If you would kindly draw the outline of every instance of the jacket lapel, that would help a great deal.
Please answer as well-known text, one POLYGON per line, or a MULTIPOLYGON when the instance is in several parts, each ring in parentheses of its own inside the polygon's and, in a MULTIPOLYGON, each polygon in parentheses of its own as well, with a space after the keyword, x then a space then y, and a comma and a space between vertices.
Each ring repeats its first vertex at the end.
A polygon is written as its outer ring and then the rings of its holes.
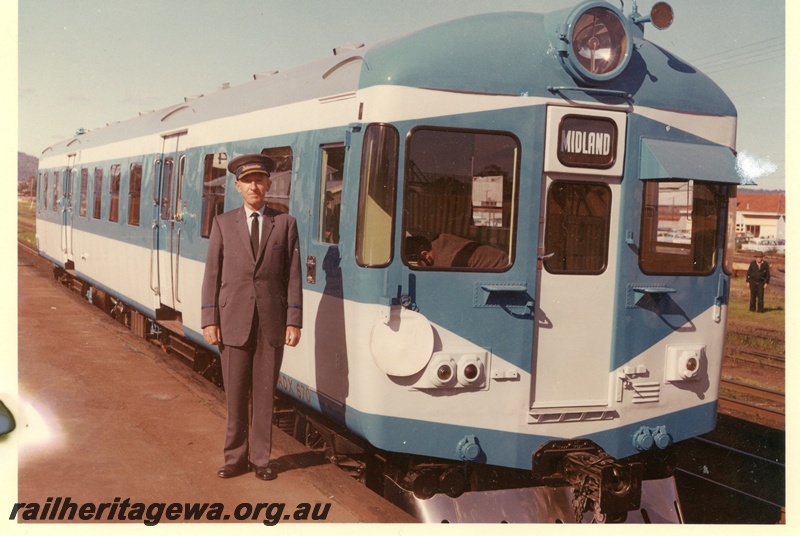
POLYGON ((243 246, 249 251, 253 250, 252 249, 250 241, 250 236, 247 219, 246 212, 243 206, 238 209, 236 217, 236 226, 235 224, 236 231, 243 243, 243 246))
POLYGON ((267 243, 274 226, 274 216, 270 214, 265 210, 262 220, 261 233, 259 248, 256 258, 257 264, 264 255, 267 243))

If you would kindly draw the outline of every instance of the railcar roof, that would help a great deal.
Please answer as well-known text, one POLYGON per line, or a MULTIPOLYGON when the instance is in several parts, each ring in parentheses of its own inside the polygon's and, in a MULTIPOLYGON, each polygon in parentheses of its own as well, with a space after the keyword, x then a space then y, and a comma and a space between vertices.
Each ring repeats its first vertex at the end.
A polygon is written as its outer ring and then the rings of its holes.
POLYGON ((258 77, 250 82, 222 89, 210 94, 188 99, 183 102, 130 119, 86 132, 47 148, 41 155, 48 156, 93 147, 146 135, 176 131, 194 124, 222 117, 234 116, 256 110, 356 90, 359 70, 346 68, 349 63, 356 63, 361 50, 346 55, 330 57, 299 67, 258 77), (343 67, 334 71, 335 75, 322 76, 343 62, 347 62, 343 67))
MULTIPOLYGON (((200 122, 305 100, 341 94, 376 85, 397 85, 471 93, 553 97, 547 86, 578 86, 561 66, 554 43, 557 21, 550 15, 514 12, 474 16, 443 23, 400 37, 269 75, 137 117, 76 136, 45 149, 41 156, 48 157, 146 135, 173 132, 200 122)), ((722 116, 736 116, 735 107, 713 81, 670 53, 646 41, 638 41, 632 62, 623 74, 606 83, 607 87, 628 92, 634 105, 722 116)), ((570 97, 592 103, 603 102, 603 97, 573 92, 570 97)))

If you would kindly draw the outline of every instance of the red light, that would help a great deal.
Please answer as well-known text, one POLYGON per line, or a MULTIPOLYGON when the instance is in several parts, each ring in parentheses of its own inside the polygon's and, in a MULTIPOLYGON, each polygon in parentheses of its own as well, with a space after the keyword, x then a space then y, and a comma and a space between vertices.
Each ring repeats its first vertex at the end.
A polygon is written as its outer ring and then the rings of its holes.
POLYGON ((464 376, 467 380, 472 381, 478 377, 479 373, 479 369, 477 365, 470 363, 464 369, 464 376))

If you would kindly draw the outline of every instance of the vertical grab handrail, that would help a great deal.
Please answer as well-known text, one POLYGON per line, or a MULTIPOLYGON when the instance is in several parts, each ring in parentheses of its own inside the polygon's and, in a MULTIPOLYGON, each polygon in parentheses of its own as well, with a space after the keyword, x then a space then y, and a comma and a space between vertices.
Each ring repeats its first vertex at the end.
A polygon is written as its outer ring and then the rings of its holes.
POLYGON ((158 220, 154 220, 152 226, 151 252, 150 253, 150 280, 149 282, 151 290, 153 291, 155 295, 159 295, 160 291, 158 286, 153 286, 153 264, 154 256, 156 245, 156 232, 158 225, 158 220))
POLYGON ((69 216, 69 233, 68 250, 67 254, 72 256, 74 259, 74 218, 72 205, 68 206, 69 216))
POLYGON ((175 273, 175 299, 178 303, 182 303, 182 302, 179 296, 179 288, 180 290, 179 277, 180 252, 181 240, 181 229, 179 226, 176 238, 177 242, 176 252, 175 273))
POLYGON ((156 214, 152 224, 151 250, 150 255, 150 278, 149 283, 151 289, 156 296, 160 296, 160 284, 153 285, 153 274, 154 270, 153 266, 156 247, 156 235, 158 223, 160 207, 159 198, 160 191, 159 184, 159 179, 161 162, 161 158, 156 158, 153 164, 153 179, 152 202, 156 214))
POLYGON ((66 208, 63 204, 60 208, 61 227, 60 238, 60 248, 63 254, 68 254, 68 252, 66 244, 67 240, 66 233, 66 225, 65 216, 66 208))
POLYGON ((74 235, 74 227, 72 199, 73 179, 76 170, 71 166, 74 159, 74 155, 69 156, 70 162, 64 172, 63 197, 63 202, 62 225, 68 227, 63 230, 64 240, 64 253, 69 257, 74 257, 74 245, 73 241, 74 235))

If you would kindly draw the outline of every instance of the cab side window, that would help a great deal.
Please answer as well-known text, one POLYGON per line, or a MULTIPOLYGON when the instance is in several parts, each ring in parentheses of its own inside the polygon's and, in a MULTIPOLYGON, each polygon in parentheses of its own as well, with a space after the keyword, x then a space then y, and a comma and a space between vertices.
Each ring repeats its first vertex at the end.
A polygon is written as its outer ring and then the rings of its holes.
POLYGON ((408 139, 405 169, 405 185, 403 205, 403 260, 405 264, 420 269, 473 271, 502 271, 509 268, 513 260, 513 241, 518 180, 519 141, 510 133, 425 127, 414 130, 408 139))
POLYGON ((645 181, 641 232, 642 242, 639 261, 642 272, 650 274, 700 274, 713 272, 717 263, 717 242, 720 226, 724 225, 720 208, 728 195, 726 185, 687 180, 683 181, 645 181))
POLYGON ((380 267, 389 264, 392 258, 393 231, 395 222, 399 140, 399 134, 392 125, 369 125, 365 131, 363 149, 358 211, 358 219, 356 235, 356 258, 360 266, 380 267))

